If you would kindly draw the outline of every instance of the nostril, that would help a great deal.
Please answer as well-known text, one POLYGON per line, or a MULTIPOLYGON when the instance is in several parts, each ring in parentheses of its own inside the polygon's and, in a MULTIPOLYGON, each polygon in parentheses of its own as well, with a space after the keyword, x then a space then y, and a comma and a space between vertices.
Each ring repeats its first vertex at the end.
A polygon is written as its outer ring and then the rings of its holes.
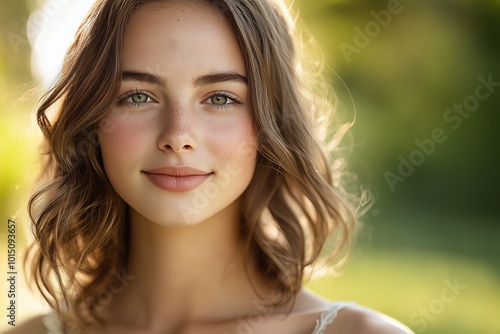
POLYGON ((182 127, 178 126, 172 126, 172 123, 169 123, 161 132, 158 137, 157 142, 158 147, 162 150, 166 151, 175 152, 184 152, 192 151, 196 149, 197 145, 195 134, 191 126, 182 127))
POLYGON ((164 146, 167 150, 171 150, 176 152, 180 151, 191 150, 193 149, 193 146, 188 144, 183 145, 178 148, 173 146, 169 144, 168 144, 164 146))

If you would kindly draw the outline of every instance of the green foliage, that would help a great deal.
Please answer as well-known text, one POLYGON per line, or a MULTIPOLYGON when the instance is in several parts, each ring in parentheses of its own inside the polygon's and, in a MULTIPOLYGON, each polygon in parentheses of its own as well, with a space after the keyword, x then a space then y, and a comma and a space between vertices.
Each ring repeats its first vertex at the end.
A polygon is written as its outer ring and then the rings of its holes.
POLYGON ((496 82, 500 82, 500 66, 498 62, 500 33, 498 27, 500 8, 498 1, 475 2, 446 0, 435 2, 413 1, 363 1, 297 1, 305 22, 323 47, 330 67, 347 83, 345 88, 333 74, 327 72, 347 109, 352 112, 348 90, 353 94, 357 109, 357 122, 353 129, 355 141, 353 168, 358 171, 362 180, 373 185, 378 191, 380 198, 379 205, 397 207, 399 201, 413 203, 418 195, 419 202, 436 209, 465 211, 498 214, 498 198, 496 194, 500 181, 495 170, 500 156, 493 151, 500 114, 495 110, 500 101, 500 88, 496 91, 465 119, 455 131, 443 119, 445 112, 456 104, 463 104, 467 97, 474 94, 480 76, 492 75, 496 82), (448 137, 404 183, 398 183, 396 193, 391 192, 384 176, 385 171, 397 172, 399 155, 406 157, 415 149, 414 140, 428 138, 434 128, 445 128, 448 137), (398 13, 383 17, 389 13, 390 3, 399 3, 398 13), (354 53, 345 52, 346 44, 356 48, 354 53), (366 35, 361 39, 359 31, 366 35), (406 196, 398 196, 403 190, 406 196))
POLYGON ((474 333, 495 334, 500 332, 500 325, 497 320, 497 315, 500 308, 500 290, 499 273, 493 271, 483 263, 479 263, 465 256, 458 256, 439 252, 388 250, 383 251, 371 249, 357 254, 347 266, 343 275, 339 277, 322 277, 309 282, 308 287, 312 290, 324 295, 333 300, 346 300, 370 307, 390 315, 409 326, 417 333, 436 334, 465 334, 474 333), (455 293, 447 291, 443 294, 444 290, 455 283, 460 287, 455 293))
POLYGON ((22 205, 21 200, 23 192, 28 185, 26 181, 32 179, 31 175, 35 173, 34 154, 37 145, 30 130, 30 110, 34 101, 26 101, 27 92, 31 86, 29 71, 29 51, 24 24, 29 14, 26 4, 22 1, 4 3, 0 15, 0 43, 0 155, 1 164, 0 173, 0 209, 2 221, 16 214, 22 205), (24 42, 20 44, 13 43, 12 36, 16 36, 24 42))

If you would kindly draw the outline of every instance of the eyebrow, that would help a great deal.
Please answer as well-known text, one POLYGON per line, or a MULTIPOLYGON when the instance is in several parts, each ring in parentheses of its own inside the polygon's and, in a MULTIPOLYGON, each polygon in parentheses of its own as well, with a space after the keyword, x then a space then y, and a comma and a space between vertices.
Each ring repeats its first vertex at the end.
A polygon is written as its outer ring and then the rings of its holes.
MULTIPOLYGON (((197 87, 200 86, 217 83, 230 81, 244 84, 248 84, 248 80, 246 76, 244 76, 236 72, 222 72, 218 73, 213 73, 205 75, 198 77, 193 80, 193 86, 197 87)), ((123 71, 121 81, 138 81, 145 82, 161 86, 166 86, 167 82, 166 78, 150 73, 135 71, 123 71)))
POLYGON ((166 86, 167 81, 166 79, 156 75, 150 73, 133 71, 123 71, 121 80, 124 81, 137 81, 149 83, 158 85, 162 86, 166 86))
POLYGON ((248 84, 247 77, 235 72, 223 72, 219 73, 213 73, 206 75, 201 76, 197 78, 192 82, 194 87, 217 83, 231 81, 244 84, 248 84))

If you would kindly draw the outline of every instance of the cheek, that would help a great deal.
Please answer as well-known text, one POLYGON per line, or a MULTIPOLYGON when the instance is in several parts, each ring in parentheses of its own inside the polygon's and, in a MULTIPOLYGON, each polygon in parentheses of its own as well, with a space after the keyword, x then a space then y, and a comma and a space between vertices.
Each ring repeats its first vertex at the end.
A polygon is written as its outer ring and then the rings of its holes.
POLYGON ((244 119, 240 118, 229 121, 217 129, 210 131, 208 135, 212 142, 212 149, 222 158, 224 155, 227 159, 238 160, 247 160, 255 157, 257 149, 257 137, 254 131, 251 118, 245 115, 244 119))
POLYGON ((227 124, 216 136, 214 135, 215 144, 213 148, 215 152, 214 155, 218 157, 219 168, 226 173, 238 184, 245 188, 253 176, 256 164, 257 152, 257 137, 253 128, 251 118, 245 118, 244 120, 240 119, 231 124, 227 124))
POLYGON ((104 164, 107 172, 111 168, 126 167, 137 154, 147 141, 145 135, 148 133, 146 124, 138 122, 132 123, 133 119, 122 119, 115 117, 109 117, 100 124, 99 139, 104 164))

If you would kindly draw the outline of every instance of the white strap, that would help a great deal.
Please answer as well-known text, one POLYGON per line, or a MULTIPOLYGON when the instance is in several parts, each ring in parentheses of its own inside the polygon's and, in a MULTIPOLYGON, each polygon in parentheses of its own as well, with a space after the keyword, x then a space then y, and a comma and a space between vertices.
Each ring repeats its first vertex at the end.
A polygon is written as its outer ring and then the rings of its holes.
POLYGON ((333 303, 331 308, 323 312, 320 317, 316 322, 316 326, 311 334, 322 334, 326 327, 333 322, 336 317, 338 312, 342 309, 349 306, 353 305, 353 303, 351 302, 335 302, 337 303, 333 303))

